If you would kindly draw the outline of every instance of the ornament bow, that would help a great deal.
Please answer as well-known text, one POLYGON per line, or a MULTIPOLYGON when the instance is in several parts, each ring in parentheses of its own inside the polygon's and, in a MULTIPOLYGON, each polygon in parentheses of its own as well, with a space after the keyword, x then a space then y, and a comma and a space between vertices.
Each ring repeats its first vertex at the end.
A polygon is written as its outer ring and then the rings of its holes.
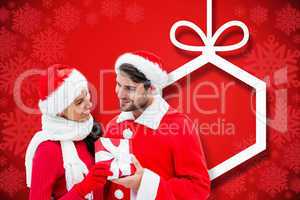
POLYGON ((216 54, 216 52, 222 52, 235 50, 240 48, 246 44, 249 39, 249 31, 246 25, 242 22, 234 20, 228 22, 224 24, 212 35, 212 0, 207 0, 207 33, 205 34, 203 30, 198 26, 190 21, 182 20, 178 21, 172 25, 170 32, 170 39, 173 45, 180 49, 188 51, 199 52, 203 52, 203 54, 186 63, 170 73, 168 83, 166 87, 183 77, 208 63, 212 63, 228 73, 236 77, 240 73, 245 73, 236 66, 235 66, 226 60, 216 54), (186 27, 190 28, 197 33, 202 40, 205 46, 200 45, 198 46, 185 44, 180 42, 176 39, 176 30, 180 27, 186 27), (235 26, 240 27, 243 32, 243 39, 239 42, 235 44, 220 46, 215 45, 217 41, 221 34, 231 27, 235 26), (227 67, 222 67, 222 65, 227 65, 227 67))
POLYGON ((103 146, 107 151, 100 150, 100 151, 96 153, 97 160, 96 161, 98 162, 103 161, 107 161, 112 160, 110 167, 111 172, 112 171, 113 175, 108 177, 108 181, 109 180, 115 179, 120 177, 120 172, 121 170, 121 175, 124 176, 131 175, 131 168, 130 164, 132 163, 131 156, 129 150, 129 141, 126 139, 121 139, 120 142, 119 146, 115 146, 111 141, 109 138, 100 138, 100 142, 101 142, 103 146))
POLYGON ((224 24, 212 35, 212 0, 208 0, 207 5, 207 34, 205 35, 204 31, 200 27, 193 23, 185 20, 181 20, 173 24, 171 28, 170 35, 171 42, 177 47, 184 50, 189 51, 199 52, 203 52, 203 54, 209 53, 213 53, 219 51, 228 51, 235 50, 240 48, 246 44, 249 38, 249 31, 247 27, 243 22, 234 20, 228 22, 224 24), (234 26, 240 27, 243 31, 243 39, 239 42, 235 44, 224 46, 215 46, 216 41, 225 30, 234 26), (203 42, 205 46, 197 46, 184 44, 180 42, 176 39, 176 30, 180 27, 188 27, 195 31, 199 35, 203 42))

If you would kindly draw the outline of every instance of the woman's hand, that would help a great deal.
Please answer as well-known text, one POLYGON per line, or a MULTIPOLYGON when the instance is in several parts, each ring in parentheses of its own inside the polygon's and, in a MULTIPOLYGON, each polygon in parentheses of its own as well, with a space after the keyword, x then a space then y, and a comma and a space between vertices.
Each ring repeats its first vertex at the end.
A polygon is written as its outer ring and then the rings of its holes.
POLYGON ((82 182, 81 182, 74 186, 74 189, 78 192, 81 197, 83 197, 87 194, 93 190, 94 190, 100 186, 103 186, 106 182, 108 176, 112 176, 113 174, 110 170, 110 163, 106 162, 100 162, 98 163, 97 163, 92 167, 87 175, 82 182))

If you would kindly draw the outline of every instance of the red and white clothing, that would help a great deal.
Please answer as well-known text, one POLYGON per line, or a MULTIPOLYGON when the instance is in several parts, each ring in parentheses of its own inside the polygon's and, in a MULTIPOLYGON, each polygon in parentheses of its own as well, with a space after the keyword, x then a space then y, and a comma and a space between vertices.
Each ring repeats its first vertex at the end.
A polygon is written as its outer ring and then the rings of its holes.
MULTIPOLYGON (((36 151, 33 159, 32 168, 32 172, 30 192, 29 200, 50 200, 52 196, 54 199, 65 200, 83 200, 76 191, 77 190, 72 189, 68 192, 66 188, 65 171, 63 164, 63 160, 61 146, 59 141, 45 141, 39 145, 36 151)), ((94 159, 88 151, 85 141, 77 141, 79 142, 74 142, 78 155, 80 158, 86 165, 90 170, 94 163, 94 159)), ((94 199, 98 200, 102 200, 102 194, 103 188, 99 188, 97 191, 93 191, 93 195, 94 199)))
POLYGON ((108 124, 105 136, 111 138, 126 138, 132 140, 132 149, 134 154, 144 168, 144 172, 138 192, 132 191, 112 182, 108 182, 105 187, 104 194, 104 199, 123 199, 150 200, 154 199, 161 200, 177 200, 181 199, 196 200, 207 199, 210 191, 210 183, 208 174, 199 136, 193 126, 191 120, 185 115, 170 107, 166 101, 161 97, 156 95, 153 102, 136 120, 131 112, 123 112, 108 124), (129 128, 133 134, 129 131, 123 131, 129 128))

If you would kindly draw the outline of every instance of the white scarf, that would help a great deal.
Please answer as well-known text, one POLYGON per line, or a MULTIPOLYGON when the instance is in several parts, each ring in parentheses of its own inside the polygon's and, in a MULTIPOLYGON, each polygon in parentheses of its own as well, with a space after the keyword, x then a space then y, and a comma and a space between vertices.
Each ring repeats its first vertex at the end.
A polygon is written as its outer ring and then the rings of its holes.
MULTIPOLYGON (((77 122, 65 119, 61 117, 42 114, 42 130, 36 133, 33 137, 27 149, 25 157, 26 175, 26 182, 28 187, 31 187, 32 162, 35 152, 38 146, 43 142, 48 140, 55 141, 60 141, 62 152, 63 162, 65 170, 66 186, 68 191, 72 188, 74 184, 81 182, 84 178, 84 175, 88 174, 88 169, 83 161, 79 157, 73 141, 78 141, 82 140, 89 135, 92 129, 93 125, 93 119, 91 115, 88 120, 84 122, 77 122)), ((88 195, 88 199, 92 199, 92 195, 88 195)))

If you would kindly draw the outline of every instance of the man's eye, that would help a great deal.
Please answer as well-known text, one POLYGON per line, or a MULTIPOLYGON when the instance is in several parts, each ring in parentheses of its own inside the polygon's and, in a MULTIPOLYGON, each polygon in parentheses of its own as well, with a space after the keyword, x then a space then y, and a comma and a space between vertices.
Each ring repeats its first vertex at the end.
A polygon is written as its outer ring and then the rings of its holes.
POLYGON ((81 100, 79 102, 78 100, 75 104, 75 105, 79 105, 84 101, 81 100))
POLYGON ((127 90, 131 92, 133 92, 137 89, 134 87, 127 87, 127 90))

